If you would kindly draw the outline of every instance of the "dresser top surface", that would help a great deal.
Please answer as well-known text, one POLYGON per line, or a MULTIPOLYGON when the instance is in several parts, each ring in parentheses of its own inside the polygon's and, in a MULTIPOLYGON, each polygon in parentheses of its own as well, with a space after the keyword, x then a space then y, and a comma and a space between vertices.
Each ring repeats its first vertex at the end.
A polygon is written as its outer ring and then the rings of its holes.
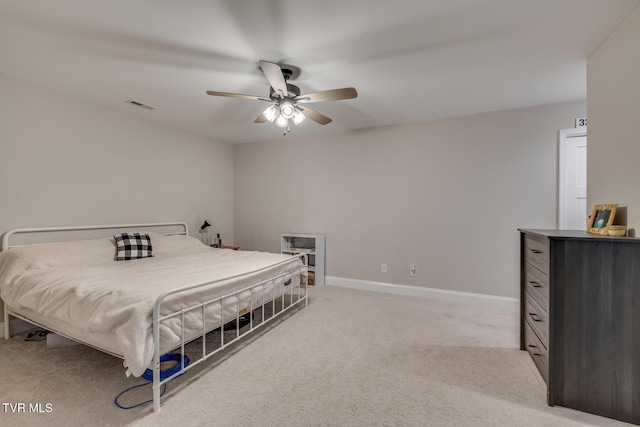
POLYGON ((569 230, 547 229, 522 229, 518 229, 521 233, 537 235, 551 239, 579 239, 590 240, 613 241, 619 241, 636 242, 640 243, 640 238, 632 237, 617 237, 605 235, 594 234, 581 230, 569 230))

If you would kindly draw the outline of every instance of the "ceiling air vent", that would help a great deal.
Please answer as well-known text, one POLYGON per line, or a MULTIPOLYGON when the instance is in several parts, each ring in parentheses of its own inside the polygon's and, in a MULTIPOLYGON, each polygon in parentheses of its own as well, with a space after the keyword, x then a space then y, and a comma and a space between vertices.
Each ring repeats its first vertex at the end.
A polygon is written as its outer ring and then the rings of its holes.
POLYGON ((127 100, 125 102, 144 109, 151 111, 151 110, 155 110, 155 107, 150 106, 134 100, 127 100))

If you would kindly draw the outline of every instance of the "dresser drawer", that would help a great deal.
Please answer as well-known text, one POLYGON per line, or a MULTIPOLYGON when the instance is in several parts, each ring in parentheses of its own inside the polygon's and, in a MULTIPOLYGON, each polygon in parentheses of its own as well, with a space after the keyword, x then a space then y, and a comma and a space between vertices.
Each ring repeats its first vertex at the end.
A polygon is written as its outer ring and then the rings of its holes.
POLYGON ((541 306, 544 310, 548 312, 549 302, 549 277, 538 269, 525 264, 524 273, 524 282, 525 292, 529 293, 541 306))
POLYGON ((524 242, 523 255, 526 262, 537 268, 548 275, 549 269, 549 240, 535 236, 524 234, 524 242))
POLYGON ((535 301, 531 295, 525 292, 525 312, 523 315, 528 323, 535 332, 546 348, 548 348, 549 324, 548 313, 535 301))
POLYGON ((527 322, 524 322, 524 333, 525 347, 531 357, 544 380, 547 385, 549 384, 549 356, 547 348, 542 344, 527 322))

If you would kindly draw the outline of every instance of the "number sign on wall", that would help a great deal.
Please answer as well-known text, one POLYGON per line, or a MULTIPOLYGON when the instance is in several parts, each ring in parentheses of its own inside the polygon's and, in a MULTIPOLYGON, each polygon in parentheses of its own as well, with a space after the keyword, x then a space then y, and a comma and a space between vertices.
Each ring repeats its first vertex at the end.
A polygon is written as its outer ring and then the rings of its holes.
POLYGON ((582 117, 580 118, 576 118, 575 121, 575 126, 576 128, 587 127, 587 117, 582 117))

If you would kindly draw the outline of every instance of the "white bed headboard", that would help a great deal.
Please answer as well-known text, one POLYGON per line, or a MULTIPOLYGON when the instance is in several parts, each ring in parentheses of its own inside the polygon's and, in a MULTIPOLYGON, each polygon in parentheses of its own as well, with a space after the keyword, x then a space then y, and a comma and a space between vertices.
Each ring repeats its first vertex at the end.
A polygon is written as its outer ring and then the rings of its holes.
POLYGON ((37 228, 21 228, 8 231, 2 235, 2 241, 1 250, 5 250, 12 247, 23 246, 26 244, 50 243, 56 240, 36 239, 28 243, 14 244, 10 244, 10 238, 19 235, 29 234, 34 235, 53 235, 57 233, 85 231, 110 230, 112 235, 114 231, 133 229, 164 229, 166 235, 188 235, 188 225, 184 222, 168 222, 164 223, 129 224, 117 225, 104 225, 82 226, 49 227, 37 228), (166 231, 171 229, 176 229, 180 231, 166 231))

